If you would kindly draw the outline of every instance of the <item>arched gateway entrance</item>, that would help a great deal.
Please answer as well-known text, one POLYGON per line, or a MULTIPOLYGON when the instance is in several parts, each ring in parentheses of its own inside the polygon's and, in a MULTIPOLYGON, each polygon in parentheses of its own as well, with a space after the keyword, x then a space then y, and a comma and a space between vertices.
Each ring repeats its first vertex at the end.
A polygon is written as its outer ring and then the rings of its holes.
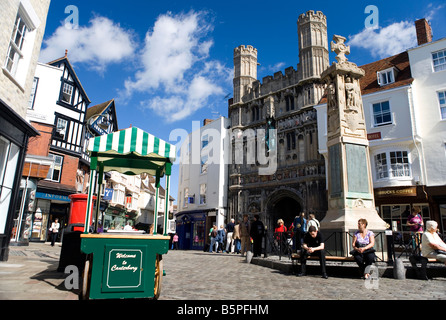
POLYGON ((285 226, 288 228, 291 224, 296 216, 302 211, 302 199, 295 193, 291 191, 287 190, 278 190, 269 197, 267 204, 267 216, 269 221, 267 221, 269 230, 274 230, 277 225, 277 220, 280 219, 284 220, 285 226))

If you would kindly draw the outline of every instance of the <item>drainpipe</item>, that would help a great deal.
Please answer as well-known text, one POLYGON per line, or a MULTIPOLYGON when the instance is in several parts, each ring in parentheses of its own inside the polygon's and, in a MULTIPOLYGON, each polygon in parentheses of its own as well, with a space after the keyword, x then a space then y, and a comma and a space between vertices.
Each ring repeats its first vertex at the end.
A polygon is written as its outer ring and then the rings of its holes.
POLYGON ((413 90, 412 85, 409 85, 407 89, 408 100, 409 104, 409 108, 411 119, 412 135, 412 139, 417 150, 419 159, 421 178, 419 182, 423 187, 423 191, 426 196, 426 200, 428 198, 424 186, 427 185, 427 178, 424 153, 423 145, 422 140, 418 134, 414 107, 413 98, 413 90))

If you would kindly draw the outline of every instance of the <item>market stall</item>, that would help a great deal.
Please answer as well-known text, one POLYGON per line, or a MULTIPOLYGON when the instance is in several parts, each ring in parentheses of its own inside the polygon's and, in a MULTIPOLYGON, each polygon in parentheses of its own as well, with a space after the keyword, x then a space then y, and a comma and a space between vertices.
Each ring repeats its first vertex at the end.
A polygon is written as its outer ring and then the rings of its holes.
POLYGON ((166 199, 169 199, 169 188, 172 165, 175 160, 176 154, 176 147, 169 144, 138 128, 135 127, 90 139, 88 148, 91 158, 91 165, 90 184, 85 221, 84 232, 81 236, 81 249, 87 256, 83 276, 83 283, 80 295, 82 299, 156 298, 160 295, 163 272, 162 255, 168 253, 169 239, 167 232, 167 222, 169 201, 165 201, 163 234, 158 234, 157 221, 157 215, 159 204, 159 191, 161 177, 165 177, 166 199), (118 232, 96 233, 97 225, 90 226, 91 208, 93 204, 93 192, 98 193, 96 211, 92 213, 97 217, 100 200, 103 174, 110 171, 116 171, 128 175, 137 175, 143 173, 148 173, 156 178, 156 185, 153 232, 149 234, 134 231, 124 232, 118 232))

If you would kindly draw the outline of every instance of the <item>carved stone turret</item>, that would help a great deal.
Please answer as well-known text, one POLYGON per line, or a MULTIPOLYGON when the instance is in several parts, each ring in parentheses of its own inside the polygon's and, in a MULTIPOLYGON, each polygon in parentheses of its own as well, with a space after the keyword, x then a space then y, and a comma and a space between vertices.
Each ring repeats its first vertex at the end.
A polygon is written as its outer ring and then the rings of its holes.
POLYGON ((241 102, 242 98, 248 90, 257 79, 257 49, 249 45, 247 46, 242 45, 234 49, 234 91, 233 104, 241 102))

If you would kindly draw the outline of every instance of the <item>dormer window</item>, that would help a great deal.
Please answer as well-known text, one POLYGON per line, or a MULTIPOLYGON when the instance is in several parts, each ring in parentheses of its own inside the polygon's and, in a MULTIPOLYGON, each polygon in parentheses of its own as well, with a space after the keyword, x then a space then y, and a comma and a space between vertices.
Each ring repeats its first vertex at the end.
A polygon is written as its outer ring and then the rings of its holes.
POLYGON ((395 82, 396 76, 396 69, 392 67, 392 68, 387 69, 382 71, 377 72, 377 75, 378 83, 380 86, 384 86, 395 82))

